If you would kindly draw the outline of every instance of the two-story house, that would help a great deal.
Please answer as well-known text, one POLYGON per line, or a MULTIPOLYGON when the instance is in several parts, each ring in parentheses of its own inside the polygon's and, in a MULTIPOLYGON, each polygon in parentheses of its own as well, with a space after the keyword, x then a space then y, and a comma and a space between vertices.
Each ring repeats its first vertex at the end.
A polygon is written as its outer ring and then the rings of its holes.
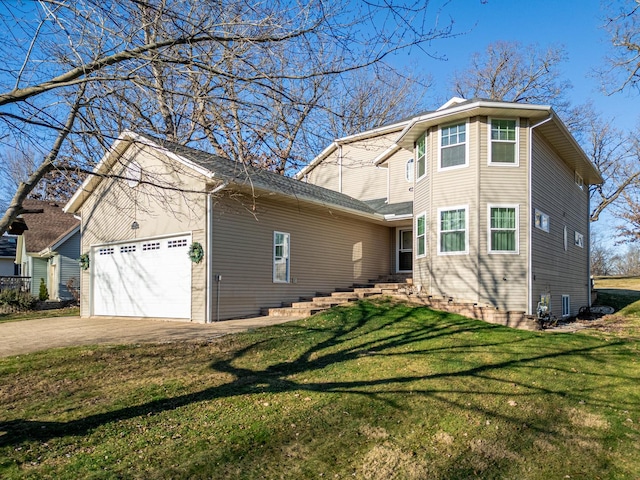
POLYGON ((589 304, 589 186, 602 179, 551 107, 491 101, 453 99, 438 110, 333 142, 294 179, 254 169, 231 160, 138 133, 124 132, 99 163, 64 209, 80 217, 85 270, 81 273, 81 316, 172 317, 200 322, 257 315, 262 309, 394 273, 410 275, 422 294, 447 295, 459 300, 533 314, 540 295, 550 295, 554 313, 574 316, 580 306, 589 304))

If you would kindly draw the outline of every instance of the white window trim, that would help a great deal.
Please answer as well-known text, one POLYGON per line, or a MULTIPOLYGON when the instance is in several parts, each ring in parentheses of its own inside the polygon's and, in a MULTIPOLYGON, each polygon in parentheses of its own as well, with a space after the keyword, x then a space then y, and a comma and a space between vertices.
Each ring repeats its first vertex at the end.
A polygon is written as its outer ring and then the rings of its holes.
POLYGON ((519 158, 520 160, 519 149, 520 145, 519 138, 520 133, 519 118, 488 117, 488 153, 487 164, 490 166, 506 167, 508 168, 519 167, 519 158), (492 149, 493 141, 491 137, 492 131, 492 120, 515 120, 516 129, 515 150, 515 163, 496 162, 492 162, 492 149))
POLYGON ((575 230, 574 235, 574 245, 580 248, 584 248, 584 238, 583 234, 575 230))
POLYGON ((286 232, 274 231, 273 234, 272 259, 272 268, 273 266, 272 277, 273 283, 277 283, 286 284, 290 283, 290 234, 286 232), (286 241, 286 257, 282 257, 287 259, 286 280, 281 280, 276 278, 276 257, 275 253, 276 243, 276 238, 278 234, 285 235, 286 241))
POLYGON ((519 212, 519 204, 487 204, 487 248, 489 254, 508 255, 519 255, 519 243, 520 227, 519 223, 520 219, 519 212), (491 245, 491 208, 515 208, 515 218, 516 222, 515 231, 515 251, 492 250, 491 245))
POLYGON ((469 255, 469 205, 460 205, 458 206, 442 207, 437 209, 437 245, 438 255, 444 256, 457 255, 469 255), (448 211, 453 210, 465 210, 465 251, 445 252, 441 252, 441 212, 448 211))
POLYGON ((547 233, 551 232, 550 231, 550 217, 539 209, 535 209, 534 212, 534 227, 547 233), (544 228, 544 225, 542 221, 540 225, 536 225, 536 218, 539 214, 541 217, 541 219, 546 218, 547 220, 546 224, 546 228, 544 228))
POLYGON ((443 125, 438 128, 438 148, 437 171, 442 172, 464 168, 467 168, 469 165, 469 140, 470 126, 468 118, 465 122, 457 122, 447 124, 443 125), (464 164, 447 167, 442 167, 441 163, 442 161, 442 129, 452 126, 461 124, 464 123, 465 125, 465 162, 464 164))
POLYGON ((570 316, 571 312, 570 295, 562 295, 562 317, 565 318, 570 316), (565 298, 566 299, 566 303, 567 307, 566 312, 565 314, 565 298))
POLYGON ((423 258, 427 256, 427 222, 426 211, 425 211, 415 217, 415 237, 416 241, 414 246, 415 258, 423 258), (418 223, 418 219, 424 216, 424 224, 425 228, 424 237, 425 247, 424 254, 420 255, 419 253, 419 246, 418 223))
POLYGON ((574 181, 578 187, 582 190, 584 190, 584 181, 582 176, 576 171, 574 173, 574 181))
POLYGON ((418 142, 416 142, 415 157, 415 175, 414 173, 415 183, 417 183, 427 177, 428 165, 428 136, 426 131, 422 136, 418 138, 418 142), (419 163, 418 150, 417 145, 422 137, 424 140, 425 149, 424 158, 424 165, 425 163, 424 173, 422 176, 418 176, 419 163))

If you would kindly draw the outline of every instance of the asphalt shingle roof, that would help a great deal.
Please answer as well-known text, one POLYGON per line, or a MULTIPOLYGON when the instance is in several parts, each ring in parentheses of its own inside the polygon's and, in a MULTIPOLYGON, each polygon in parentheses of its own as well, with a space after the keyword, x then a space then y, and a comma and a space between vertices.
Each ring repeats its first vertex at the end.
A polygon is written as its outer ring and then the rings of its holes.
POLYGON ((368 200, 364 202, 377 212, 383 215, 405 215, 413 213, 413 202, 411 201, 397 203, 387 204, 385 198, 380 198, 382 199, 368 200))
POLYGON ((277 193, 288 196, 322 203, 328 206, 341 207, 368 214, 376 214, 376 210, 366 203, 341 193, 337 192, 265 170, 256 168, 200 150, 156 138, 145 133, 144 137, 174 153, 210 171, 215 173, 216 177, 224 181, 277 193))
POLYGON ((21 216, 28 228, 22 233, 27 253, 37 253, 53 245, 78 226, 80 222, 72 214, 63 212, 62 205, 55 202, 29 199, 23 201, 23 208, 30 210, 42 210, 42 213, 23 213, 21 216))

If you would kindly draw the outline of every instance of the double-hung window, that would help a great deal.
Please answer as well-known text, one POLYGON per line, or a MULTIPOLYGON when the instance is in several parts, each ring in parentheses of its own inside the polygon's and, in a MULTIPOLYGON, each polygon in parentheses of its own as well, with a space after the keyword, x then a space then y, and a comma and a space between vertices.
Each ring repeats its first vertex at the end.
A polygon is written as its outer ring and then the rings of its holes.
POLYGON ((426 175, 426 134, 421 136, 418 140, 416 144, 417 170, 417 179, 419 180, 426 175))
POLYGON ((438 252, 441 254, 455 254, 468 253, 467 215, 468 207, 463 205, 462 207, 444 208, 438 209, 438 252))
POLYGON ((489 205, 489 253, 518 253, 518 223, 519 209, 517 205, 489 205))
POLYGON ((467 162, 466 156, 466 123, 459 124, 442 127, 440 131, 440 169, 466 166, 467 162))
POLYGON ((416 217, 416 257, 424 257, 426 254, 426 213, 422 213, 416 217))
POLYGON ((517 131, 518 125, 516 120, 506 119, 491 119, 490 124, 490 150, 489 163, 496 165, 518 165, 517 144, 517 131))
POLYGON ((290 246, 290 237, 289 233, 278 232, 274 232, 273 266, 273 282, 278 283, 289 283, 290 279, 290 258, 289 254, 290 246))

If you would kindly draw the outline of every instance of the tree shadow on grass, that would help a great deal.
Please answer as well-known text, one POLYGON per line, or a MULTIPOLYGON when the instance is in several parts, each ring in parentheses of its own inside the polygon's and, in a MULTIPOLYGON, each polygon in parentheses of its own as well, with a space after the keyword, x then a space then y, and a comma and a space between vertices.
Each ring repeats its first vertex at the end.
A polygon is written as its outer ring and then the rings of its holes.
MULTIPOLYGON (((602 342, 580 348, 554 349, 544 352, 532 345, 529 355, 507 355, 507 359, 484 365, 464 367, 456 370, 425 375, 400 375, 386 378, 313 382, 300 382, 291 378, 298 375, 319 372, 326 367, 359 359, 364 356, 383 356, 406 357, 422 355, 428 363, 428 355, 456 352, 461 355, 470 350, 514 346, 535 339, 535 334, 498 335, 490 342, 477 340, 486 337, 468 335, 456 345, 444 347, 440 344, 431 349, 428 342, 440 338, 488 331, 503 328, 443 312, 434 312, 425 307, 412 308, 360 302, 354 306, 337 308, 325 315, 326 322, 301 322, 273 327, 273 339, 260 340, 234 352, 230 358, 211 363, 211 369, 234 376, 232 381, 196 392, 119 409, 65 422, 54 422, 20 419, 0 423, 0 447, 19 444, 28 440, 45 441, 58 437, 84 435, 105 424, 169 411, 195 403, 221 398, 229 398, 260 392, 277 393, 303 391, 327 393, 341 393, 367 396, 373 399, 382 399, 381 394, 410 393, 442 397, 450 393, 479 393, 456 389, 416 389, 413 382, 422 381, 463 378, 510 382, 496 378, 495 373, 502 369, 514 367, 538 368, 536 362, 573 355, 591 355, 612 351, 624 342, 602 342), (285 332, 287 336, 321 332, 325 337, 310 345, 292 359, 280 361, 261 370, 239 366, 243 360, 273 341, 278 341, 278 332, 285 332), (423 320, 427 311, 429 321, 423 320)), ((540 393, 559 393, 540 386, 521 383, 529 391, 540 393)), ((630 376, 624 381, 638 381, 630 376)))

